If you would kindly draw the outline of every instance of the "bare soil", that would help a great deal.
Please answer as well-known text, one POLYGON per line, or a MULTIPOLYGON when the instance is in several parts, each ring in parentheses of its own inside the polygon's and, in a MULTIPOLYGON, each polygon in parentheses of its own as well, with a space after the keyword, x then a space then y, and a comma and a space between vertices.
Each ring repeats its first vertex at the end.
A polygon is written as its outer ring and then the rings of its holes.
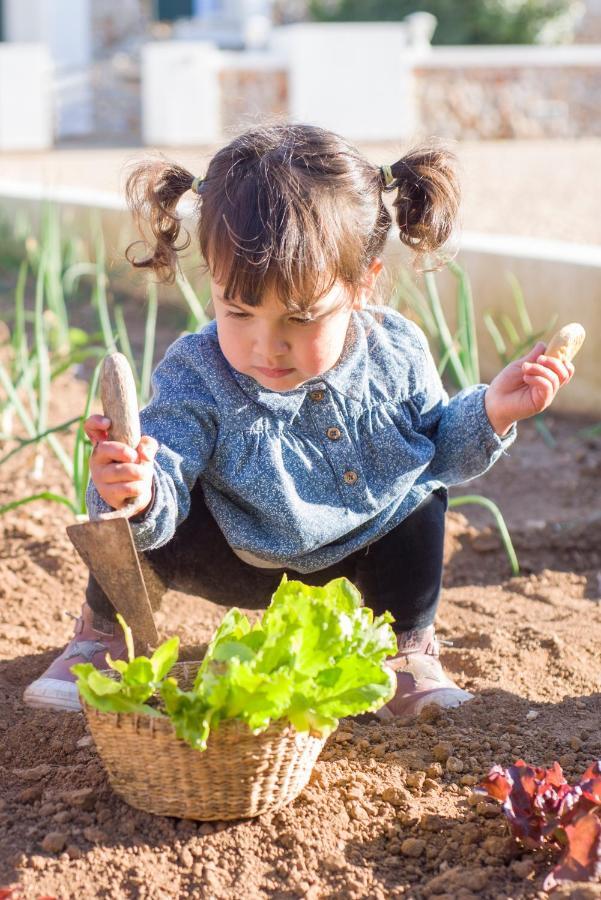
MULTIPOLYGON (((64 506, 37 502, 0 517, 0 886, 18 885, 23 898, 89 898, 323 898, 345 900, 356 898, 545 898, 540 884, 553 861, 548 854, 526 852, 510 838, 497 808, 473 794, 472 787, 494 763, 509 764, 519 757, 544 766, 558 759, 570 780, 601 754, 601 501, 601 436, 585 437, 580 430, 593 423, 548 415, 546 420, 558 444, 551 450, 530 422, 521 424, 517 443, 487 476, 453 493, 482 493, 498 501, 507 518, 523 570, 514 578, 488 514, 471 505, 449 512, 444 590, 438 621, 439 636, 454 643, 442 652, 446 669, 477 698, 459 709, 384 724, 372 716, 344 720, 321 754, 308 787, 290 807, 251 821, 209 824, 152 816, 129 808, 111 790, 81 714, 56 714, 25 708, 21 694, 69 638, 87 575, 64 530, 73 518, 64 506)), ((224 610, 197 598, 170 592, 159 616, 163 635, 178 633, 191 644, 206 639, 224 610)), ((23 450, 0 468, 0 505, 40 489, 67 491, 67 481, 50 455, 40 483, 31 482, 32 454, 23 450)), ((54 396, 53 421, 62 421, 83 408, 84 383, 67 378, 54 396)), ((601 885, 572 888, 562 896, 601 897, 601 885)))

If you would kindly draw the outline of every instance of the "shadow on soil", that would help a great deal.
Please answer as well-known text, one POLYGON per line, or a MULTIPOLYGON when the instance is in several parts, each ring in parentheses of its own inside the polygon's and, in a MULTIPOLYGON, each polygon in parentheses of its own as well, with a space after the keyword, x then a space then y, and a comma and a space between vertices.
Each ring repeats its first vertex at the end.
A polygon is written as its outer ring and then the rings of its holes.
MULTIPOLYGON (((598 600, 601 595, 601 581, 599 577, 599 566, 591 566, 591 558, 601 548, 601 517, 596 515, 587 520, 559 523, 535 530, 515 528, 511 530, 511 539, 518 558, 521 576, 535 575, 546 569, 581 574, 587 578, 586 597, 598 600)), ((452 555, 445 565, 444 584, 450 587, 465 584, 496 585, 512 577, 510 565, 496 530, 486 529, 475 537, 467 531, 455 536, 456 546, 452 555)))
MULTIPOLYGON (((95 846, 109 849, 138 847, 167 851, 175 841, 194 837, 204 841, 217 831, 236 829, 240 822, 208 824, 155 816, 130 808, 113 793, 93 745, 89 743, 82 713, 60 713, 28 709, 21 701, 22 689, 49 664, 53 651, 0 661, 0 696, 3 702, 3 737, 0 760, 0 816, 6 816, 13 826, 0 847, 0 883, 9 884, 19 879, 19 870, 26 867, 43 868, 45 859, 57 857, 42 850, 42 839, 51 832, 65 832, 68 851, 84 858, 95 846), (83 790, 84 801, 70 802, 66 794, 83 790)), ((541 741, 541 733, 555 734, 561 722, 562 734, 576 733, 585 726, 598 731, 601 724, 601 693, 567 698, 558 703, 537 703, 536 724, 526 722, 532 701, 502 690, 489 690, 482 693, 483 702, 466 705, 449 713, 453 728, 469 735, 472 740, 490 740, 494 722, 520 723, 521 756, 534 764, 549 765, 564 752, 558 742, 541 741)), ((382 856, 388 839, 384 833, 368 843, 353 838, 346 844, 345 857, 378 868, 378 878, 394 877, 399 867, 382 856)), ((432 819, 432 832, 450 834, 465 821, 462 817, 432 819)), ((431 756, 430 744, 444 738, 444 719, 430 739, 417 736, 423 754, 431 756)), ((504 746, 494 752, 494 761, 506 766, 516 758, 504 746)), ((407 726, 394 721, 383 726, 389 742, 407 726)), ((121 887, 135 897, 138 885, 125 872, 121 887)), ((334 742, 329 762, 345 757, 345 746, 334 742)), ((403 838, 417 835, 417 825, 403 828, 403 838)), ((444 775, 445 782, 460 784, 461 775, 444 775)), ((399 765, 399 758, 379 760, 392 768, 399 765)), ((568 780, 581 773, 566 768, 568 780)), ((461 801, 459 810, 468 812, 468 806, 461 801)), ((202 850, 194 850, 202 860, 202 850)))

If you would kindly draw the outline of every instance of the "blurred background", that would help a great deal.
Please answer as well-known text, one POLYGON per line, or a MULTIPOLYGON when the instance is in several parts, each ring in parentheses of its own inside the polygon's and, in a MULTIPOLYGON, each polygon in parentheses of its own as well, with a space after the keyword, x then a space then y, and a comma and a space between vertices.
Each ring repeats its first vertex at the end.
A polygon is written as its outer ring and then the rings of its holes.
POLYGON ((254 118, 279 115, 322 123, 357 140, 399 140, 424 132, 460 139, 502 139, 599 135, 601 128, 600 80, 601 0, 350 0, 0 0, 0 149, 41 149, 77 141, 86 145, 195 145, 222 140, 254 118))
MULTIPOLYGON (((481 351, 479 377, 490 378, 499 367, 499 353, 514 354, 554 322, 580 318, 591 335, 601 331, 601 0, 231 0, 0 0, 0 221, 5 259, 22 258, 14 247, 39 233, 48 204, 54 204, 63 234, 81 242, 90 231, 90 215, 103 227, 103 264, 127 291, 146 290, 146 283, 124 263, 124 250, 134 233, 124 204, 123 183, 128 164, 147 152, 162 152, 201 176, 216 149, 256 122, 305 121, 345 134, 376 165, 393 162, 423 137, 444 139, 458 156, 463 192, 461 214, 453 249, 467 277, 481 351), (515 330, 511 316, 525 323, 524 308, 531 326, 515 330), (494 335, 489 322, 507 320, 494 335)), ((601 415, 600 349, 589 339, 580 357, 580 375, 557 401, 567 409, 601 415)), ((405 300, 423 286, 392 231, 386 258, 393 288, 407 268, 405 300)), ((457 272, 440 271, 437 288, 450 321, 451 336, 457 336, 457 272)), ((97 245, 93 241, 76 256, 73 243, 68 255, 72 265, 96 265, 97 245)), ((14 266, 4 281, 10 307, 16 276, 14 266)), ((194 285, 199 260, 193 256, 183 262, 194 285)), ((180 206, 185 217, 192 209, 191 198, 180 206)), ((31 274, 39 270, 29 247, 31 274)), ((160 298, 169 299, 169 288, 160 288, 160 298)))

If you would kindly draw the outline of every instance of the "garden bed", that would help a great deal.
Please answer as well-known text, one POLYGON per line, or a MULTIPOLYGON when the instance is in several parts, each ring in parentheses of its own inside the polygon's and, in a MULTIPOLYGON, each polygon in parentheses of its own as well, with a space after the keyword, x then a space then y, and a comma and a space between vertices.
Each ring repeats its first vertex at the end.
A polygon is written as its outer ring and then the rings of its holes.
MULTIPOLYGON (((243 823, 197 823, 155 817, 130 809, 112 793, 80 714, 57 714, 25 708, 22 691, 45 667, 70 636, 72 624, 67 612, 78 613, 87 574, 65 534, 73 514, 59 504, 33 503, 0 518, 0 885, 20 884, 26 898, 149 897, 244 898, 453 898, 546 897, 540 885, 551 864, 548 854, 526 852, 510 839, 497 807, 472 794, 472 785, 494 763, 509 764, 519 757, 544 766, 558 759, 571 782, 601 753, 601 534, 598 489, 601 472, 601 436, 585 437, 578 431, 593 423, 550 415, 545 418, 557 443, 551 450, 529 421, 520 425, 518 441, 490 473, 468 487, 497 501, 506 517, 523 569, 518 577, 510 577, 508 561, 484 510, 468 507, 448 513, 447 567, 438 623, 439 636, 454 642, 442 652, 446 668, 478 697, 464 707, 435 716, 427 712, 417 721, 383 723, 371 716, 345 720, 327 743, 307 789, 288 809, 243 823)), ((158 619, 163 636, 179 633, 184 643, 200 643, 212 630, 224 611, 204 600, 170 592, 158 619)), ((25 449, 2 466, 0 505, 32 492, 30 453, 25 449)), ((50 420, 63 421, 83 409, 86 385, 64 375, 59 389, 53 391, 50 420)), ((69 484, 55 459, 48 454, 42 488, 65 493, 69 484)))

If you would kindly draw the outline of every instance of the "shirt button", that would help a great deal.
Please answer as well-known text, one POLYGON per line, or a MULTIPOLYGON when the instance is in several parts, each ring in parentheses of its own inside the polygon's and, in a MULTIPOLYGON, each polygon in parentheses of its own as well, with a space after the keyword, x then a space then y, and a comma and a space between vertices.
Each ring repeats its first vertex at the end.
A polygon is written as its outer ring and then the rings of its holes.
POLYGON ((324 398, 325 392, 319 389, 311 391, 309 395, 311 400, 315 402, 321 402, 324 398))
POLYGON ((347 470, 343 475, 343 479, 346 484, 351 485, 355 484, 358 479, 358 474, 352 470, 347 470))
POLYGON ((329 427, 326 432, 328 438, 333 441, 339 440, 342 434, 341 430, 336 427, 329 427))

